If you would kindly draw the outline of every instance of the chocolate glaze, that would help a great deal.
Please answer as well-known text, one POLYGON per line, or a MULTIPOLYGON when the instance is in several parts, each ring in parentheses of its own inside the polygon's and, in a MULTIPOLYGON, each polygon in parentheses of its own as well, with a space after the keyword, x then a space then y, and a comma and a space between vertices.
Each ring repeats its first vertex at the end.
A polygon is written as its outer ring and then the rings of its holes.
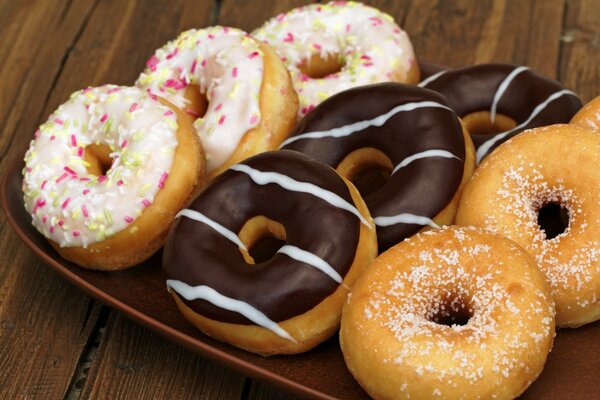
MULTIPOLYGON (((479 111, 490 111, 494 97, 501 83, 519 66, 510 64, 491 63, 478 65, 460 69, 446 71, 423 86, 427 88, 438 92, 445 96, 452 107, 460 117, 479 111)), ((497 105, 497 113, 506 115, 514 119, 518 126, 526 121, 537 106, 541 104, 553 94, 566 89, 558 82, 529 69, 517 75, 508 86, 497 105)), ((580 99, 573 93, 559 97, 550 103, 526 125, 513 131, 490 148, 483 156, 487 155, 500 144, 526 129, 560 123, 567 123, 582 106, 580 99)), ((485 142, 493 138, 496 134, 479 135, 471 134, 474 143, 477 149, 485 142)))
MULTIPOLYGON (((262 312, 273 321, 279 322, 301 314, 313 308, 338 288, 339 284, 317 269, 278 252, 268 261, 253 265, 247 264, 237 246, 206 224, 182 216, 177 219, 168 236, 163 259, 163 268, 168 278, 179 280, 193 286, 206 285, 229 297, 246 302, 262 312)), ((276 184, 257 185, 246 173, 228 170, 219 176, 195 198, 187 208, 200 212, 237 234, 246 221, 255 216, 263 215, 282 224, 286 231, 286 243, 310 252, 325 260, 344 278, 352 264, 358 247, 360 220, 350 212, 334 206, 313 195, 287 190, 276 184)), ((355 204, 346 185, 332 169, 297 152, 278 151, 259 154, 241 163, 263 172, 276 172, 303 182, 308 182, 335 193, 351 204, 355 204)), ((240 314, 219 308, 204 300, 185 301, 194 311, 213 320, 241 324, 253 324, 240 314)))
MULTIPOLYGON (((372 216, 391 216, 406 213, 433 218, 450 203, 461 182, 464 168, 465 144, 461 126, 454 112, 441 108, 419 108, 411 111, 397 113, 380 127, 373 126, 348 136, 337 138, 328 137, 301 139, 287 144, 282 148, 302 152, 335 168, 351 152, 366 147, 373 147, 387 155, 395 166, 413 154, 432 149, 446 150, 461 159, 434 157, 419 159, 400 169, 378 190, 364 197, 372 216)), ((370 120, 388 112, 399 105, 415 102, 431 101, 447 106, 447 101, 439 94, 419 87, 393 83, 385 83, 351 89, 333 96, 322 103, 300 121, 292 136, 318 131, 324 131, 361 121, 370 120)), ((377 226, 379 250, 383 251, 420 230, 422 225, 400 223, 385 227, 377 226)))

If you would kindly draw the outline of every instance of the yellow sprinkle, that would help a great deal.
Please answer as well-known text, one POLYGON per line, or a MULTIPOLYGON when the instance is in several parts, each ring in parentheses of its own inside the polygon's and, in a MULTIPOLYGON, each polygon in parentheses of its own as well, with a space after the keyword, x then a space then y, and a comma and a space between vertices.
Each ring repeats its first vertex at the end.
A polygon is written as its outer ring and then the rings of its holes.
POLYGON ((107 209, 105 209, 104 213, 106 220, 108 224, 112 224, 113 223, 112 216, 109 210, 107 209))
POLYGON ((152 186, 150 185, 152 184, 148 183, 141 187, 141 188, 139 192, 139 195, 143 197, 144 196, 146 195, 146 191, 152 186))
POLYGON ((73 219, 77 219, 81 214, 81 210, 78 208, 76 209, 72 212, 72 217, 73 219))

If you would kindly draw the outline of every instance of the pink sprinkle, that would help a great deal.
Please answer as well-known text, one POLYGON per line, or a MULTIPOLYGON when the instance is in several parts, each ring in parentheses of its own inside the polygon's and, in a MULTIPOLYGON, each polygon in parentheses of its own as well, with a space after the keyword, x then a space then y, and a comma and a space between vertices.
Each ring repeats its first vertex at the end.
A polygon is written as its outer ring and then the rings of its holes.
POLYGON ((369 62, 361 64, 366 67, 370 67, 374 65, 372 62, 369 62))
POLYGON ((215 110, 217 113, 220 109, 221 111, 221 109, 223 105, 224 104, 220 103, 215 107, 215 110))
POLYGON ((194 110, 189 108, 188 108, 184 111, 187 113, 192 116, 197 118, 198 116, 199 118, 200 114, 194 110))
POLYGON ((168 178, 168 174, 169 173, 165 172, 161 175, 161 177, 159 181, 159 185, 158 183, 159 188, 163 188, 166 180, 168 178))
POLYGON ((80 232, 78 231, 73 231, 73 236, 76 237, 80 236, 80 232))
POLYGON ((151 202, 147 199, 143 199, 142 203, 147 207, 151 205, 151 202))
POLYGON ((360 58, 364 60, 371 60, 371 57, 367 55, 362 55, 360 58))
POLYGON ((156 71, 157 67, 157 65, 159 62, 158 58, 154 55, 153 55, 147 60, 146 65, 151 71, 156 71))
POLYGON ((373 21, 372 26, 378 26, 383 24, 382 20, 380 18, 376 17, 370 17, 369 20, 373 21))
POLYGON ((276 21, 278 22, 282 22, 284 20, 285 16, 286 15, 282 13, 276 16, 276 21))
POLYGON ((46 201, 41 198, 38 198, 37 203, 36 201, 36 206, 40 208, 44 207, 47 204, 46 201))
POLYGON ((120 91, 120 87, 113 87, 115 88, 111 88, 107 93, 109 94, 120 91))
POLYGON ((234 67, 232 70, 232 74, 233 78, 237 78, 238 74, 238 70, 237 67, 234 67))
POLYGON ((195 59, 192 64, 190 70, 191 73, 194 73, 195 71, 195 69, 197 65, 197 60, 195 59))
POLYGON ((124 148, 128 143, 128 141, 127 140, 123 140, 123 142, 121 144, 121 148, 124 148))
POLYGON ((314 43, 313 46, 315 49, 320 50, 321 50, 322 46, 316 43, 314 43))
POLYGON ((256 122, 258 118, 256 114, 253 114, 250 119, 250 124, 252 125, 256 123, 254 122, 256 122))
POLYGON ((184 81, 180 79, 174 80, 176 79, 169 79, 165 81, 164 87, 170 88, 168 87, 173 88, 177 90, 185 88, 187 86, 185 82, 186 81, 184 81))
POLYGON ((131 106, 129 110, 129 112, 133 112, 137 107, 137 103, 134 102, 131 106))
POLYGON ((179 49, 178 48, 174 48, 176 49, 171 53, 166 56, 166 59, 170 59, 174 57, 178 54, 179 49))
POLYGON ((294 42, 294 37, 292 33, 290 32, 288 32, 286 36, 283 40, 285 42, 289 43, 294 42))
POLYGON ((228 33, 229 31, 229 27, 223 27, 223 29, 224 33, 228 33))
POLYGON ((58 223, 59 226, 63 226, 64 225, 64 221, 63 220, 59 220, 58 223))
POLYGON ((100 122, 104 123, 108 118, 108 114, 106 113, 101 117, 100 122))
POLYGON ((64 174, 60 176, 60 177, 56 179, 56 183, 60 183, 63 180, 68 177, 68 173, 64 173, 64 174))
POLYGON ((71 197, 69 197, 62 203, 61 208, 64 209, 68 206, 68 205, 71 200, 71 197))
POLYGON ((211 34, 208 34, 208 39, 212 39, 211 40, 215 38, 215 36, 211 34))
POLYGON ((72 134, 71 137, 71 142, 72 146, 77 146, 77 143, 76 138, 74 134, 72 134))
POLYGON ((167 111, 162 115, 166 116, 170 116, 174 114, 173 111, 169 110, 167 111))
POLYGON ((158 96, 153 93, 152 92, 148 87, 147 92, 149 95, 151 99, 156 101, 158 98, 158 96))
POLYGON ((78 179, 80 180, 78 181, 88 181, 91 179, 87 177, 82 177, 78 179))
POLYGON ((226 118, 225 115, 222 115, 219 120, 218 123, 220 125, 222 125, 224 122, 226 118))
POLYGON ((322 11, 322 7, 318 6, 316 9, 317 12, 321 12, 322 11))
POLYGON ((397 28, 394 28, 393 31, 393 33, 398 34, 402 31, 401 30, 397 28))
POLYGON ((44 189, 46 184, 47 184, 47 180, 45 180, 42 182, 41 189, 44 189))
POLYGON ((82 195, 87 195, 85 194, 89 193, 90 190, 88 189, 84 189, 82 193, 84 194, 82 195))
POLYGON ((41 132, 40 129, 37 129, 34 134, 34 137, 37 138, 38 138, 41 132))
POLYGON ((63 125, 64 123, 65 122, 61 119, 57 118, 53 121, 56 121, 54 122, 60 125, 63 125))
POLYGON ((351 25, 349 24, 347 24, 345 30, 347 31, 345 32, 350 32, 351 28, 351 25))
POLYGON ((82 93, 86 93, 92 90, 92 87, 90 86, 87 87, 82 90, 82 93))
POLYGON ((251 53, 248 57, 250 59, 252 59, 259 55, 259 52, 257 51, 255 51, 251 53))
POLYGON ((66 172, 72 175, 77 175, 77 173, 73 170, 67 166, 65 166, 64 169, 66 172))
POLYGON ((306 112, 307 113, 311 112, 315 107, 315 105, 309 105, 306 112))
POLYGON ((301 74, 300 76, 300 80, 303 82, 305 82, 309 80, 309 79, 308 75, 304 74, 301 74))
POLYGON ((123 181, 122 180, 118 180, 117 182, 117 186, 121 186, 123 183, 123 181))
POLYGON ((98 182, 103 182, 108 179, 107 178, 105 175, 104 175, 98 177, 98 182))
POLYGON ((31 167, 27 167, 26 171, 27 169, 27 172, 31 173, 29 172, 32 172, 33 169, 31 167))
POLYGON ((88 217, 89 216, 88 211, 85 205, 82 205, 81 208, 82 212, 85 217, 88 217))
POLYGON ((80 157, 82 157, 83 153, 83 147, 79 147, 77 152, 77 156, 80 157))
POLYGON ((130 216, 125 216, 124 218, 125 222, 129 223, 133 222, 133 218, 129 217, 130 216))
POLYGON ((51 141, 55 140, 56 136, 55 138, 55 135, 51 135, 50 139, 51 141))
POLYGON ((53 234, 55 229, 52 225, 49 230, 51 234, 53 234))
POLYGON ((205 59, 201 62, 201 66, 204 67, 205 67, 207 63, 206 59, 205 59))

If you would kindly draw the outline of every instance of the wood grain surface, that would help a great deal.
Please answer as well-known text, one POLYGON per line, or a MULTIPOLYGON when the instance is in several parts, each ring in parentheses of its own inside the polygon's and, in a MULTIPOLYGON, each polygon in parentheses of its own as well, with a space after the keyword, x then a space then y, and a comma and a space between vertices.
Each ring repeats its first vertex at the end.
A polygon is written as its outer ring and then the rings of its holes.
MULTIPOLYGON (((0 223, 0 398, 127 398, 284 399, 290 396, 263 383, 247 378, 216 363, 195 355, 166 341, 84 295, 38 261, 13 233, 2 214, 0 223)), ((250 31, 271 17, 308 1, 176 0, 144 1, 112 0, 0 0, 0 113, 0 172, 30 139, 36 127, 76 89, 105 83, 132 84, 153 52, 184 29, 218 24, 234 26, 250 31)), ((558 78, 588 101, 600 92, 600 8, 595 0, 523 0, 461 0, 401 0, 397 1, 365 1, 391 14, 410 35, 419 58, 450 66, 462 66, 495 60, 525 64, 549 76, 558 78)))

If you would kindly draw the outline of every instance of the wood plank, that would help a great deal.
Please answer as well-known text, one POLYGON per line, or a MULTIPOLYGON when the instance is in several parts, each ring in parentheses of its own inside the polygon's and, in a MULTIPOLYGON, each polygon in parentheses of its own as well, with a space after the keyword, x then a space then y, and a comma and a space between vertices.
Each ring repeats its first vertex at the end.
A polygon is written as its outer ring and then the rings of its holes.
POLYGON ((579 94, 585 103, 600 94, 600 37, 600 8, 597 1, 591 0, 575 0, 568 2, 560 52, 561 60, 559 71, 560 80, 579 94))
POLYGON ((304 0, 263 1, 261 5, 257 7, 257 2, 251 2, 244 0, 222 0, 218 15, 218 23, 221 25, 235 27, 250 32, 260 26, 270 18, 280 13, 289 11, 293 8, 308 4, 314 3, 314 1, 304 0))
POLYGON ((128 320, 116 312, 112 312, 101 343, 90 371, 90 377, 81 394, 82 398, 97 399, 115 398, 178 399, 233 399, 241 397, 245 379, 244 377, 214 362, 198 356, 183 348, 168 342, 151 332, 128 320))

